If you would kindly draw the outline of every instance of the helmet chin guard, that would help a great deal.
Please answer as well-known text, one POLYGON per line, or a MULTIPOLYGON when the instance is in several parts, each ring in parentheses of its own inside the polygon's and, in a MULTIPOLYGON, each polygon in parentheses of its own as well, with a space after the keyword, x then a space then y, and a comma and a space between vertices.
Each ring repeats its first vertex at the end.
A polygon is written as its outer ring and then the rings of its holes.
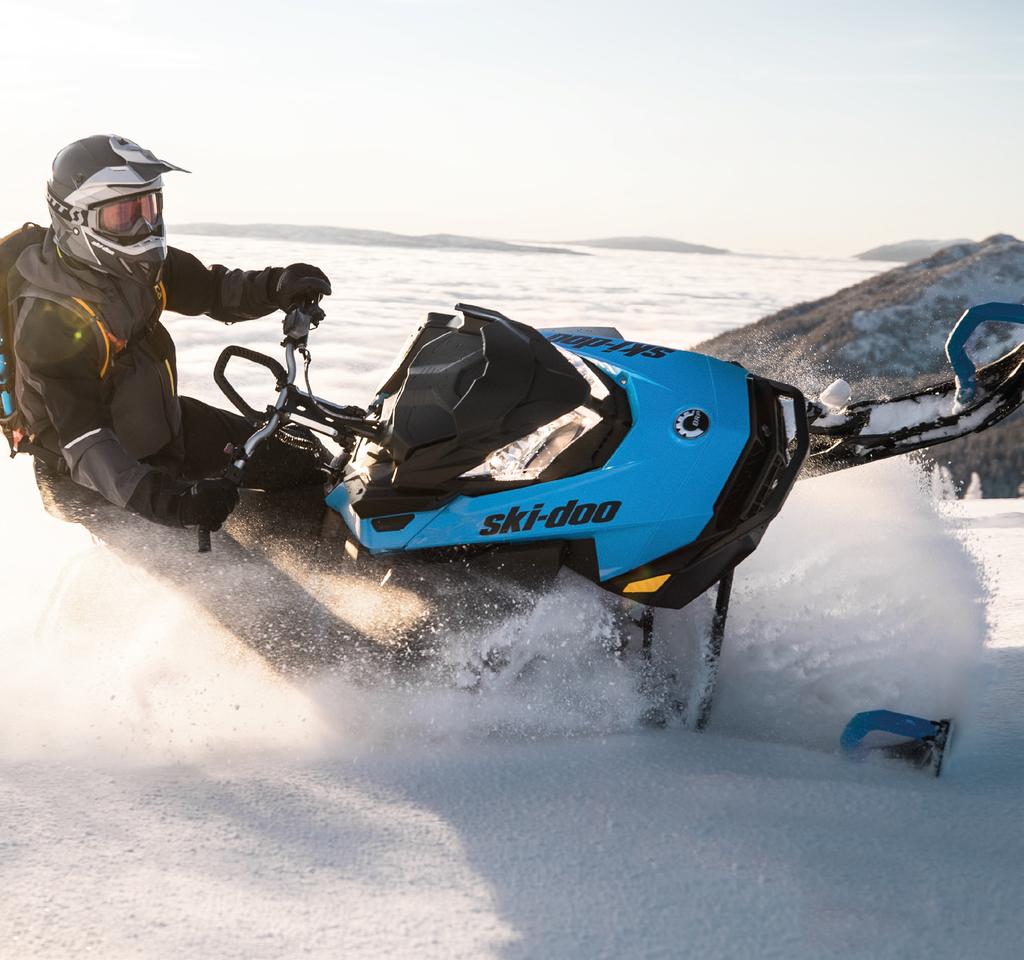
POLYGON ((189 172, 155 156, 152 152, 123 137, 97 135, 73 142, 57 154, 47 188, 47 198, 57 246, 63 255, 90 269, 148 284, 157 282, 166 256, 167 244, 162 212, 151 222, 146 220, 128 236, 110 234, 102 229, 100 211, 103 207, 129 198, 162 191, 162 173, 173 171, 189 172))

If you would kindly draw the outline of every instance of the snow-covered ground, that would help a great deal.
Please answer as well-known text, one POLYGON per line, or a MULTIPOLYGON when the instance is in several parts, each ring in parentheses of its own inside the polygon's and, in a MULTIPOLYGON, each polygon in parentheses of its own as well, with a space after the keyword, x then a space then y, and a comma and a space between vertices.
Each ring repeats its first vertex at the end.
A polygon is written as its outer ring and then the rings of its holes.
MULTIPOLYGON (((26 463, 17 461, 0 470, 4 542, 23 544, 5 577, 0 682, 0 957, 134 956, 311 957, 1017 957, 1024 925, 1022 801, 1024 797, 1024 505, 1014 500, 933 505, 912 466, 894 462, 800 483, 755 557, 739 568, 715 714, 707 734, 639 726, 644 704, 633 668, 600 652, 606 612, 595 593, 570 577, 492 641, 528 645, 544 658, 517 682, 494 683, 473 694, 433 686, 354 683, 344 675, 303 682, 281 678, 227 626, 167 579, 153 558, 194 549, 187 535, 142 542, 144 565, 43 513, 26 463), (939 781, 886 763, 848 764, 834 750, 843 721, 857 709, 885 706, 958 717, 960 731, 939 781)), ((565 298, 555 320, 571 323, 568 301, 588 297, 576 319, 617 323, 649 341, 693 342, 707 331, 629 319, 600 316, 599 292, 573 294, 516 256, 475 254, 457 268, 531 291, 518 313, 505 299, 414 280, 420 253, 371 251, 349 272, 376 277, 346 311, 343 272, 313 376, 319 392, 364 391, 405 333, 397 316, 471 295, 535 323, 546 284, 565 298), (378 283, 389 291, 379 334, 370 309, 378 283)), ((775 278, 775 293, 795 300, 825 292, 846 267, 803 262, 804 280, 781 281, 767 261, 707 257, 721 273, 722 302, 775 278), (735 260, 732 287, 718 263, 735 260)), ((197 374, 225 336, 215 325, 192 319, 178 325, 186 390, 211 396, 197 374)), ((226 602, 247 573, 222 551, 193 561, 196 580, 223 582, 226 602)), ((666 259, 654 313, 668 315, 679 268, 666 259)), ((705 611, 660 621, 670 649, 705 611)), ((627 285, 632 259, 605 263, 606 286, 627 285)), ((282 252, 254 246, 235 259, 261 266, 282 252)), ((423 276, 455 268, 446 255, 423 276)), ((270 598, 245 595, 240 601, 258 608, 270 598)))

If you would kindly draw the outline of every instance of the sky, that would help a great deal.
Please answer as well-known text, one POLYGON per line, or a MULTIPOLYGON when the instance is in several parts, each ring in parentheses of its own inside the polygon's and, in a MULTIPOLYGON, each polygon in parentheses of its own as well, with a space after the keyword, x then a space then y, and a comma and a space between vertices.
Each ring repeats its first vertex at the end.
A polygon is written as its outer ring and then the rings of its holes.
POLYGON ((0 158, 0 227, 45 217, 44 185, 54 153, 72 139, 116 131, 193 172, 166 177, 165 208, 169 224, 199 221, 309 223, 413 233, 445 232, 523 240, 556 241, 623 235, 657 235, 745 251, 832 257, 907 238, 981 238, 1000 231, 1024 235, 1021 104, 1024 100, 1024 4, 1017 2, 730 0, 373 0, 132 3, 121 0, 0 0, 4 40, 1 68, 5 130, 0 158))

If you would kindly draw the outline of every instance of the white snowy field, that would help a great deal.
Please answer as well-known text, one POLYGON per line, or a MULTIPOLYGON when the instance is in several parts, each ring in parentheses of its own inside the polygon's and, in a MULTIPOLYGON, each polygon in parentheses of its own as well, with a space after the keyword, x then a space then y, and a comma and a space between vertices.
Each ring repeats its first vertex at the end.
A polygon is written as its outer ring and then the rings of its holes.
MULTIPOLYGON (((499 638, 539 652, 542 665, 515 682, 496 682, 473 694, 429 686, 286 680, 151 562, 137 566, 84 530, 44 515, 26 462, 0 467, 4 541, 24 544, 4 581, 0 684, 0 957, 153 956, 283 957, 1018 957, 1024 926, 1022 799, 1024 795, 1024 502, 932 503, 911 464, 888 463, 799 484, 759 551, 738 569, 715 714, 706 734, 639 726, 644 703, 633 667, 602 654, 605 609, 590 587, 569 576, 499 638), (850 765, 835 752, 838 735, 850 713, 877 706, 957 717, 958 737, 939 781, 885 762, 850 765)), ((875 269, 859 262, 650 255, 574 258, 303 247, 298 253, 251 242, 229 259, 225 241, 188 238, 197 254, 255 266, 301 258, 327 264, 338 283, 312 373, 317 392, 359 401, 419 314, 461 298, 486 303, 530 322, 560 322, 617 323, 630 337, 681 345, 789 302, 826 293, 875 269), (707 312, 683 295, 706 290, 707 312)), ((274 344, 273 330, 255 324, 225 332, 209 321, 170 319, 181 345, 183 391, 214 399, 204 371, 227 339, 274 344)), ((247 573, 217 550, 193 561, 196 580, 223 582, 226 602, 262 605, 268 597, 230 595, 247 573)), ((185 533, 153 540, 153 551, 194 550, 185 533)), ((680 633, 706 611, 659 623, 680 633)))

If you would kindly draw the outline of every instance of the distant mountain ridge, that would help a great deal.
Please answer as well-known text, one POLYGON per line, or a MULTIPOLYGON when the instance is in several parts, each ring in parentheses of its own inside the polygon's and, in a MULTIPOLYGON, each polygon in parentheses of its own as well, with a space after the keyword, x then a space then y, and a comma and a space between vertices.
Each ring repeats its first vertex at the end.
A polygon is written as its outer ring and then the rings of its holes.
MULTIPOLYGON (((752 370, 794 383, 812 397, 834 378, 842 376, 854 386, 854 399, 880 393, 892 394, 950 376, 944 346, 949 330, 967 306, 988 301, 1024 302, 1024 242, 1003 233, 980 242, 957 243, 926 258, 874 276, 820 300, 792 306, 749 325, 714 337, 697 348, 713 355, 742 362, 752 370)), ((979 473, 987 496, 1016 496, 1018 484, 1024 479, 1024 416, 1018 413, 993 429, 935 449, 935 459, 949 463, 955 478, 966 484, 973 469, 979 473)), ((989 362, 1021 340, 1022 329, 993 323, 979 331, 970 347, 978 362, 989 362)))
POLYGON ((910 262, 928 257, 942 249, 955 245, 970 244, 972 240, 961 238, 960 239, 936 240, 914 239, 876 247, 855 255, 856 259, 869 260, 878 260, 898 262, 910 262))
POLYGON ((447 234, 405 235, 381 231, 313 225, 271 224, 229 224, 205 222, 176 225, 168 229, 171 233, 250 238, 342 245, 488 251, 516 253, 542 253, 583 256, 587 254, 555 246, 528 245, 488 239, 447 234))
POLYGON ((689 243, 668 238, 641 236, 639 237, 615 237, 591 240, 563 241, 563 243, 573 246, 641 251, 710 254, 728 254, 728 250, 704 245, 689 243))

